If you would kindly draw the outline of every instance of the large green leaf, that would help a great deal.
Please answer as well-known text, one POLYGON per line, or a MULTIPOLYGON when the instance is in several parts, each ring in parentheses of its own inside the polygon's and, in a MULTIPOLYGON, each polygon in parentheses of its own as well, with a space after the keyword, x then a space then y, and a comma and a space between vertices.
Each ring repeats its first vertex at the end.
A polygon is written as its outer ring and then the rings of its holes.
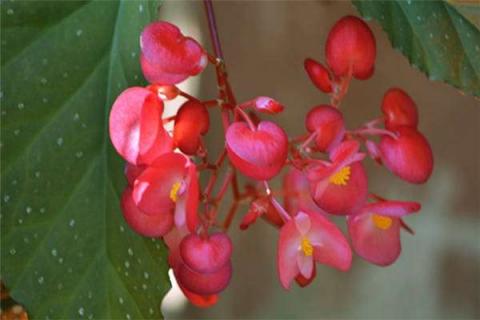
POLYGON ((89 2, 67 1, 24 1, 2 2, 1 139, 1 203, 1 276, 15 299, 24 304, 33 318, 160 318, 160 301, 170 286, 167 274, 166 251, 161 241, 139 237, 124 224, 119 205, 119 196, 124 185, 122 160, 114 153, 108 138, 108 112, 115 97, 124 89, 142 81, 138 60, 138 37, 143 26, 155 17, 156 3, 151 1, 101 1, 89 2))
POLYGON ((402 0, 372 1, 354 1, 354 4, 362 15, 367 19, 374 18, 380 23, 388 35, 393 46, 400 51, 409 59, 410 63, 428 75, 431 80, 439 80, 444 81, 468 93, 480 96, 480 31, 451 5, 442 1, 406 1, 402 0))

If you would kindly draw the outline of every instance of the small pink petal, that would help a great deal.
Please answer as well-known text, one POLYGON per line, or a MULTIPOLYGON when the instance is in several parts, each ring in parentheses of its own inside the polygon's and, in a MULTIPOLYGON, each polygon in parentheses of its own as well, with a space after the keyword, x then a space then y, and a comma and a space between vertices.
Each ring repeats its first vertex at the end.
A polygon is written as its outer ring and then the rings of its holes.
POLYGON ((417 212, 419 211, 421 207, 420 203, 415 202, 403 201, 396 201, 393 200, 389 201, 383 201, 372 203, 367 204, 362 208, 362 212, 367 213, 374 213, 386 216, 395 217, 400 217, 417 212))
POLYGON ((343 142, 338 146, 339 147, 334 148, 330 154, 330 158, 332 162, 336 162, 338 163, 347 161, 348 159, 357 153, 360 149, 360 144, 355 140, 348 140, 343 142))
POLYGON ((310 279, 312 275, 314 266, 313 256, 305 256, 302 251, 298 251, 297 256, 297 263, 299 270, 300 274, 306 279, 310 279))
POLYGON ((260 112, 271 114, 276 114, 282 112, 284 108, 284 106, 282 105, 277 101, 269 97, 260 96, 255 99, 255 102, 254 107, 260 112))
POLYGON ((277 265, 280 281, 283 287, 288 290, 290 287, 292 282, 299 273, 299 270, 296 259, 301 237, 293 220, 290 220, 281 227, 278 245, 277 256, 277 265))
POLYGON ((302 236, 308 233, 311 227, 310 218, 306 213, 299 211, 301 212, 298 212, 294 219, 295 220, 295 224, 298 231, 302 236))

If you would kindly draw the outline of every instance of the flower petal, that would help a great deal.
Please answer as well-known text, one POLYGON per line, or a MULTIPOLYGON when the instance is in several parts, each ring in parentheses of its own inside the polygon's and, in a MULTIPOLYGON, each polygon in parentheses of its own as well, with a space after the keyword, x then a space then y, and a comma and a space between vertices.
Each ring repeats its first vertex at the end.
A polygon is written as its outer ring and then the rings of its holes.
POLYGON ((283 189, 285 193, 284 199, 285 209, 292 215, 304 209, 323 214, 325 214, 325 212, 315 204, 313 200, 311 195, 309 182, 303 172, 293 167, 292 167, 284 177, 283 184, 283 189))
POLYGON ((185 174, 186 157, 180 154, 174 153, 168 153, 160 157, 138 177, 135 181, 133 191, 133 199, 138 207, 147 214, 155 214, 160 208, 173 209, 175 204, 171 198, 171 192, 174 184, 183 182, 185 174))
POLYGON ((314 213, 309 213, 312 227, 307 236, 314 248, 314 254, 313 254, 315 261, 333 267, 342 271, 346 271, 351 267, 352 253, 350 247, 346 239, 342 233, 337 227, 337 226, 321 215, 314 213))
POLYGON ((206 308, 210 307, 214 305, 218 302, 219 295, 218 294, 208 295, 200 295, 188 290, 179 284, 179 286, 187 299, 189 300, 189 302, 198 307, 202 308, 206 308))
POLYGON ((298 212, 294 219, 295 220, 295 224, 298 231, 302 236, 308 233, 311 227, 310 219, 308 215, 306 213, 299 211, 301 212, 298 212))
POLYGON ((300 237, 301 237, 293 220, 290 220, 282 226, 280 230, 277 255, 277 265, 280 282, 285 289, 289 289, 291 285, 292 280, 299 274, 299 270, 296 259, 300 242, 300 237))
POLYGON ((301 250, 297 254, 297 264, 300 273, 304 278, 309 279, 311 278, 313 271, 314 262, 313 260, 313 256, 305 256, 301 250))
POLYGON ((389 265, 397 259, 401 252, 400 233, 400 223, 398 218, 392 218, 392 224, 386 229, 378 228, 373 222, 371 213, 365 213, 347 217, 347 223, 349 232, 353 247, 356 253, 366 260, 376 265, 385 266, 389 265))
POLYGON ((169 232, 173 225, 173 214, 169 211, 159 212, 154 215, 148 215, 141 211, 135 204, 132 197, 132 189, 129 187, 122 193, 121 204, 123 215, 128 225, 136 232, 144 236, 153 237, 160 237, 169 232))
POLYGON ((416 202, 402 201, 388 200, 390 201, 383 201, 372 203, 367 204, 362 208, 362 212, 367 213, 374 213, 379 214, 384 216, 397 217, 401 217, 405 215, 411 214, 419 211, 421 207, 421 204, 416 202))

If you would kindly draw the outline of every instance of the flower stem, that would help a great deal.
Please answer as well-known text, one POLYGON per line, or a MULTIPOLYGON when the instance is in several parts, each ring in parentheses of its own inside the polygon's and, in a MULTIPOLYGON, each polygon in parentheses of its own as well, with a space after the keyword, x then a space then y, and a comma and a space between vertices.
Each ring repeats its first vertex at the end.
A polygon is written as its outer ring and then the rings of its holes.
POLYGON ((207 17, 209 30, 213 46, 215 56, 220 59, 224 60, 223 54, 219 37, 218 31, 217 29, 215 15, 213 5, 211 0, 203 0, 204 5, 207 17))

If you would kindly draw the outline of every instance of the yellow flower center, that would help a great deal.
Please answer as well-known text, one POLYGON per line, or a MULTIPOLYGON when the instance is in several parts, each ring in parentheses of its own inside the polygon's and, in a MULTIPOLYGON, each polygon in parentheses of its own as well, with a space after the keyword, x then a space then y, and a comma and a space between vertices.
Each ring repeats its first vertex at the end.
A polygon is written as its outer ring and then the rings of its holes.
POLYGON ((312 256, 313 254, 313 247, 308 239, 309 238, 304 237, 301 242, 301 248, 305 256, 312 256))
POLYGON ((339 185, 343 186, 347 185, 348 180, 349 181, 351 173, 351 169, 350 166, 345 166, 339 170, 329 178, 329 182, 335 185, 339 185))
POLYGON ((389 217, 376 214, 372 214, 372 220, 375 226, 380 229, 385 230, 389 229, 391 227, 392 223, 392 219, 389 217))
POLYGON ((181 182, 176 182, 172 185, 169 196, 172 201, 175 202, 177 201, 178 197, 178 191, 179 191, 181 186, 181 182))

